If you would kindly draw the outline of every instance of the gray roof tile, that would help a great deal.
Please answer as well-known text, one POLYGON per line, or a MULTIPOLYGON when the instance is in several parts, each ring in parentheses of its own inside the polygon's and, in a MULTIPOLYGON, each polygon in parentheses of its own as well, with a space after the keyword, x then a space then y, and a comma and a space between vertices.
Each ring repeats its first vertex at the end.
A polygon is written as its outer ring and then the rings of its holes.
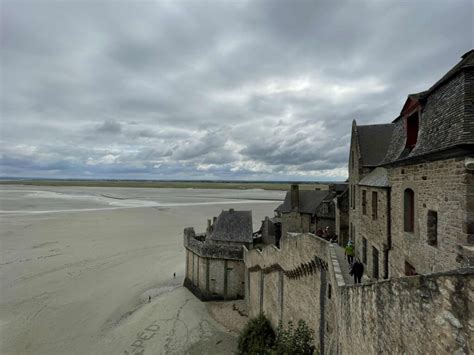
MULTIPOLYGON (((299 205, 298 212, 308 214, 315 214, 317 208, 328 196, 334 194, 327 190, 299 190, 299 205)), ((288 191, 285 197, 284 203, 277 207, 275 211, 283 213, 287 213, 291 212, 291 191, 288 191)))
POLYGON ((358 185, 374 187, 389 187, 390 185, 387 171, 386 169, 381 167, 377 167, 360 181, 358 185))
POLYGON ((253 230, 252 223, 252 211, 240 211, 230 210, 228 211, 222 211, 213 226, 213 229, 209 238, 216 241, 238 242, 243 243, 251 243, 252 241, 253 230))
POLYGON ((394 128, 394 124, 388 124, 362 125, 357 126, 357 130, 362 163, 365 166, 376 166, 382 162, 388 150, 394 128))

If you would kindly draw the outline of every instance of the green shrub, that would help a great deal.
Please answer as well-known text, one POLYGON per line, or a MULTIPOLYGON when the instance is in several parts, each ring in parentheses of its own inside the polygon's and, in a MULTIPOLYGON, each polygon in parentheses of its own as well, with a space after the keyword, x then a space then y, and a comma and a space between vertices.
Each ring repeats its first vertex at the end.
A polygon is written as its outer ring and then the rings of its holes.
POLYGON ((261 313, 257 318, 250 319, 241 333, 238 342, 238 354, 244 355, 248 354, 255 355, 264 355, 269 354, 274 344, 275 338, 275 333, 272 328, 268 319, 261 313))
POLYGON ((241 333, 238 342, 238 354, 243 355, 312 355, 314 351, 313 340, 313 332, 303 320, 299 321, 297 327, 290 321, 285 330, 281 323, 277 330, 276 335, 273 330, 268 319, 262 314, 257 317, 249 320, 249 321, 241 333))
POLYGON ((312 330, 307 325, 305 321, 299 320, 297 328, 295 328, 293 323, 290 321, 286 329, 280 324, 278 328, 274 348, 274 353, 280 355, 311 355, 314 351, 312 330))

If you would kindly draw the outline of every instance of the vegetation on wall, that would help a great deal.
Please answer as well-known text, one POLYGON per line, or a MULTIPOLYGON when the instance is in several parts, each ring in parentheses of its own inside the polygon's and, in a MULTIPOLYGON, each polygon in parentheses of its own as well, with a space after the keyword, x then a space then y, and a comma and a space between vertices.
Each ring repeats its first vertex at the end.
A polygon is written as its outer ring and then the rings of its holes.
POLYGON ((238 341, 238 354, 246 355, 247 354, 270 354, 270 350, 273 348, 275 340, 275 333, 268 319, 262 314, 254 318, 250 319, 242 331, 238 341))
POLYGON ((310 355, 314 353, 313 338, 313 332, 303 320, 299 321, 296 328, 292 322, 288 323, 287 327, 279 326, 276 333, 272 329, 269 321, 262 313, 257 317, 249 320, 246 326, 241 333, 238 342, 238 354, 245 355, 249 354, 270 355, 310 355))

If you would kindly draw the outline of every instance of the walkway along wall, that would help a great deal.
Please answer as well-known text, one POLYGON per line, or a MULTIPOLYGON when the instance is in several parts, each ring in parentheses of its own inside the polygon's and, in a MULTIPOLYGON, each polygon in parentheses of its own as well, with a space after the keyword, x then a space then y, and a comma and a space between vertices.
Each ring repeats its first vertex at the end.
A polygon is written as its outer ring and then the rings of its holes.
POLYGON ((288 321, 305 320, 314 331, 315 345, 321 354, 378 354, 382 353, 439 354, 447 353, 468 354, 474 350, 470 342, 474 337, 473 305, 474 291, 473 268, 460 269, 456 271, 398 278, 359 285, 346 285, 335 252, 335 246, 311 234, 289 234, 281 240, 280 249, 273 246, 267 246, 260 250, 244 250, 247 283, 245 292, 250 315, 254 316, 261 312, 265 313, 275 328, 281 320, 285 326, 288 321))

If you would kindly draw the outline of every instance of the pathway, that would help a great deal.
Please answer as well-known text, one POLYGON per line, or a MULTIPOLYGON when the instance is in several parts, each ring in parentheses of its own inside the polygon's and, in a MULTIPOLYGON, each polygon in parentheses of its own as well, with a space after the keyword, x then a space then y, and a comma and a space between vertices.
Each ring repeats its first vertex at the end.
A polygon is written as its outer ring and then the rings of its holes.
POLYGON ((346 257, 345 256, 344 249, 341 247, 335 244, 333 244, 342 274, 346 285, 350 285, 354 284, 353 279, 353 278, 349 273, 350 269, 349 268, 349 264, 346 257))

